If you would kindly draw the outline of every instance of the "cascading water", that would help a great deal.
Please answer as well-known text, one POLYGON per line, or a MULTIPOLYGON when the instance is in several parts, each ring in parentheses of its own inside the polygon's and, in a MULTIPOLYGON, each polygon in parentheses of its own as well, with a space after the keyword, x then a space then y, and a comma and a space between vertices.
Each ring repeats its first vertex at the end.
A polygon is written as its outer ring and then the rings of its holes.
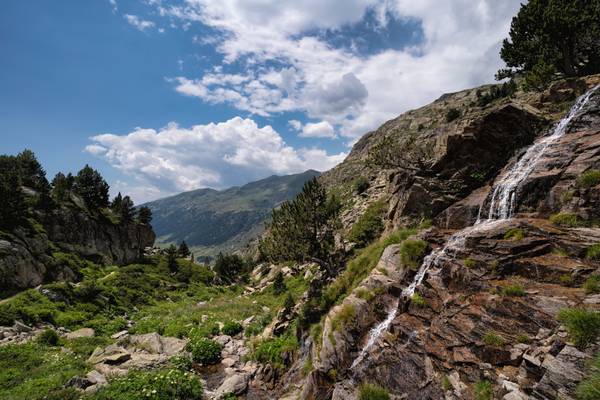
POLYGON ((567 115, 556 125, 551 134, 544 137, 532 144, 521 158, 493 186, 492 194, 488 216, 485 220, 478 218, 474 225, 461 230, 452 235, 441 249, 435 250, 425 258, 410 285, 404 289, 396 304, 389 312, 386 319, 374 327, 369 334, 369 339, 351 366, 352 369, 361 362, 382 333, 386 331, 397 314, 401 298, 408 298, 414 295, 416 289, 422 282, 429 269, 434 266, 439 266, 443 260, 454 259, 454 254, 464 248, 465 241, 471 234, 489 229, 504 220, 511 218, 516 208, 518 191, 520 186, 535 168, 536 164, 542 157, 550 146, 565 134, 570 123, 579 113, 588 102, 593 93, 600 88, 599 84, 581 96, 576 102, 567 115))

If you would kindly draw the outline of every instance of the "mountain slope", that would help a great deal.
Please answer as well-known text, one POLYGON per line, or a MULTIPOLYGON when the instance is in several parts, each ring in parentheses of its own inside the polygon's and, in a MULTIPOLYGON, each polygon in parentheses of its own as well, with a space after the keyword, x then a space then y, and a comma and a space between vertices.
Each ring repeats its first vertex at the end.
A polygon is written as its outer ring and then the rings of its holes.
POLYGON ((234 187, 221 191, 210 189, 201 189, 154 201, 146 204, 152 210, 153 216, 153 226, 161 243, 186 241, 196 255, 210 256, 222 251, 234 251, 242 249, 251 239, 256 237, 263 231, 263 223, 269 215, 272 208, 293 197, 299 192, 306 181, 320 174, 316 171, 310 170, 303 173, 284 176, 273 176, 238 187, 234 187))

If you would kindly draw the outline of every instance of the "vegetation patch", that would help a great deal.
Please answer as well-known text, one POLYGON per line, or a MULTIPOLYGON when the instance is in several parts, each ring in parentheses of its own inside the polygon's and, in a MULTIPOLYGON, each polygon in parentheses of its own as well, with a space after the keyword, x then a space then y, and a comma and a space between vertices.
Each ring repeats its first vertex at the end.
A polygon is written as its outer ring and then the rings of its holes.
POLYGON ((46 329, 40 333, 36 339, 38 343, 45 345, 52 346, 56 346, 58 345, 60 340, 59 336, 54 329, 46 328, 48 329, 46 329))
POLYGON ((596 356, 589 368, 589 372, 585 379, 581 381, 577 387, 576 392, 578 400, 597 400, 600 396, 600 353, 596 355, 596 356))
POLYGON ((360 176, 354 180, 352 184, 353 190, 356 194, 361 194, 363 193, 368 189, 370 185, 369 181, 366 177, 362 176, 360 176))
POLYGON ((476 400, 493 400, 493 387, 492 382, 485 380, 475 383, 474 388, 474 394, 476 400))
POLYGON ((459 110, 455 108, 450 108, 446 113, 445 118, 446 122, 451 122, 455 120, 460 117, 461 114, 459 110))
POLYGON ((562 213, 555 214, 550 217, 550 222, 557 226, 570 228, 583 227, 589 224, 583 218, 576 214, 564 212, 560 212, 562 213))
POLYGON ((494 332, 490 331, 485 333, 482 339, 484 344, 488 346, 495 347, 500 347, 504 346, 505 342, 505 339, 501 336, 494 332))
POLYGON ((476 267, 477 265, 477 261, 471 258, 465 258, 463 261, 464 266, 470 269, 476 267))
POLYGON ((222 328, 221 331, 224 335, 234 336, 243 331, 243 329, 242 325, 238 322, 234 321, 230 321, 225 323, 222 328))
POLYGON ((209 365, 218 363, 221 359, 222 346, 217 342, 213 340, 202 337, 192 338, 185 349, 192 354, 192 360, 197 363, 200 363, 204 365, 209 365))
POLYGON ((359 393, 358 400, 389 400, 390 398, 388 390, 378 385, 372 384, 364 384, 359 387, 359 393))
POLYGON ((589 247, 586 251, 586 256, 588 259, 595 260, 600 260, 600 242, 589 247))
POLYGON ((504 238, 506 240, 510 240, 519 241, 524 239, 525 237, 525 233, 522 229, 518 228, 511 228, 505 233, 504 238))
POLYGON ((529 336, 529 335, 522 333, 524 334, 519 334, 516 338, 517 342, 526 344, 531 343, 532 340, 531 339, 529 336))
POLYGON ((349 234, 349 240, 355 243, 360 247, 364 247, 379 237, 383 229, 383 216, 386 204, 382 201, 377 201, 369 206, 364 213, 360 217, 357 222, 353 225, 349 234))
POLYGON ((411 296, 410 301, 411 299, 411 304, 413 304, 417 307, 422 308, 427 306, 427 303, 425 299, 418 293, 415 293, 411 296))
POLYGON ((582 349, 586 347, 591 343, 594 342, 600 333, 600 313, 582 308, 568 308, 561 311, 558 316, 558 320, 565 326, 571 339, 576 346, 582 349))
POLYGON ((277 368, 281 368, 285 367, 284 360, 285 355, 296 352, 299 347, 299 344, 294 334, 287 333, 279 337, 264 340, 258 343, 250 354, 250 358, 264 364, 268 363, 277 368))
POLYGON ((421 261, 427 249, 428 243, 422 240, 405 240, 402 244, 400 250, 401 260, 403 264, 415 270, 419 267, 421 261))
POLYGON ((600 276, 598 275, 590 275, 586 280, 582 286, 586 294, 593 294, 600 293, 600 276))
POLYGON ((512 284, 502 287, 501 292, 502 296, 517 297, 521 297, 526 295, 526 293, 523 287, 519 284, 512 284))
POLYGON ((578 179, 578 186, 585 189, 593 187, 600 183, 600 170, 588 170, 581 175, 578 179))
POLYGON ((346 326, 355 318, 356 314, 356 310, 354 304, 343 304, 338 312, 334 316, 331 321, 332 331, 338 331, 346 326))

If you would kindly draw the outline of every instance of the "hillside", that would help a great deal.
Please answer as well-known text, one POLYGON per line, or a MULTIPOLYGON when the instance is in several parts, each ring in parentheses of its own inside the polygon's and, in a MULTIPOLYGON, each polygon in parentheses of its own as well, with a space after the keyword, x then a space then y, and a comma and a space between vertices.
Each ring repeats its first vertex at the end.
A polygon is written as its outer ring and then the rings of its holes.
POLYGON ((153 214, 153 227, 157 235, 159 243, 179 243, 185 240, 196 256, 215 256, 220 251, 228 253, 243 250, 247 243, 261 234, 264 228, 263 224, 273 208, 285 201, 294 198, 300 191, 304 183, 311 178, 319 175, 319 172, 310 170, 300 174, 281 176, 273 176, 238 187, 234 187, 221 191, 210 189, 201 189, 147 203, 153 214))

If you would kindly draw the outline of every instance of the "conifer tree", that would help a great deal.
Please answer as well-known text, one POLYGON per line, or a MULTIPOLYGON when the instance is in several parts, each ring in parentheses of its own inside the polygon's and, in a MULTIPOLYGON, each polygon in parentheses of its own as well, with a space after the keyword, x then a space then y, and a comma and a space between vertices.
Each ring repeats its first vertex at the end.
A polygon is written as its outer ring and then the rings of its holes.
POLYGON ((50 191, 50 185, 46 177, 45 171, 37 159, 34 153, 28 149, 24 150, 15 157, 20 171, 22 185, 33 189, 45 196, 49 195, 50 191))
POLYGON ((278 271, 274 278, 273 285, 273 289, 274 293, 278 295, 283 293, 286 289, 286 286, 285 286, 283 273, 280 271, 278 271))
POLYGON ((4 228, 11 228, 17 225, 20 219, 24 218, 27 210, 24 199, 23 193, 21 189, 22 184, 20 175, 16 163, 15 157, 11 156, 0 156, 0 225, 4 228))
POLYGON ((86 164, 86 165, 83 169, 79 171, 75 179, 73 191, 82 197, 86 204, 91 209, 95 209, 107 207, 109 202, 108 199, 109 186, 97 170, 95 170, 86 164))
POLYGON ((167 265, 170 271, 174 273, 178 271, 177 256, 177 248, 173 245, 172 244, 165 250, 166 256, 167 265))
POLYGON ((178 249, 178 253, 181 258, 186 258, 190 256, 190 251, 185 241, 186 240, 182 241, 178 249))
POLYGON ((148 224, 151 222, 152 218, 152 213, 149 207, 145 206, 141 206, 138 211, 137 222, 141 224, 148 224))
POLYGON ((123 204, 123 197, 120 191, 119 193, 115 196, 110 205, 111 210, 115 213, 120 215, 123 204))
POLYGON ((52 187, 51 194, 55 201, 60 202, 65 201, 68 197, 69 192, 73 189, 74 178, 70 172, 66 176, 62 173, 58 172, 53 179, 51 185, 52 187))
POLYGON ((124 224, 128 223, 133 222, 133 221, 135 214, 134 204, 132 200, 131 200, 129 196, 125 196, 124 198, 123 196, 120 212, 121 219, 121 223, 125 223, 124 224))

